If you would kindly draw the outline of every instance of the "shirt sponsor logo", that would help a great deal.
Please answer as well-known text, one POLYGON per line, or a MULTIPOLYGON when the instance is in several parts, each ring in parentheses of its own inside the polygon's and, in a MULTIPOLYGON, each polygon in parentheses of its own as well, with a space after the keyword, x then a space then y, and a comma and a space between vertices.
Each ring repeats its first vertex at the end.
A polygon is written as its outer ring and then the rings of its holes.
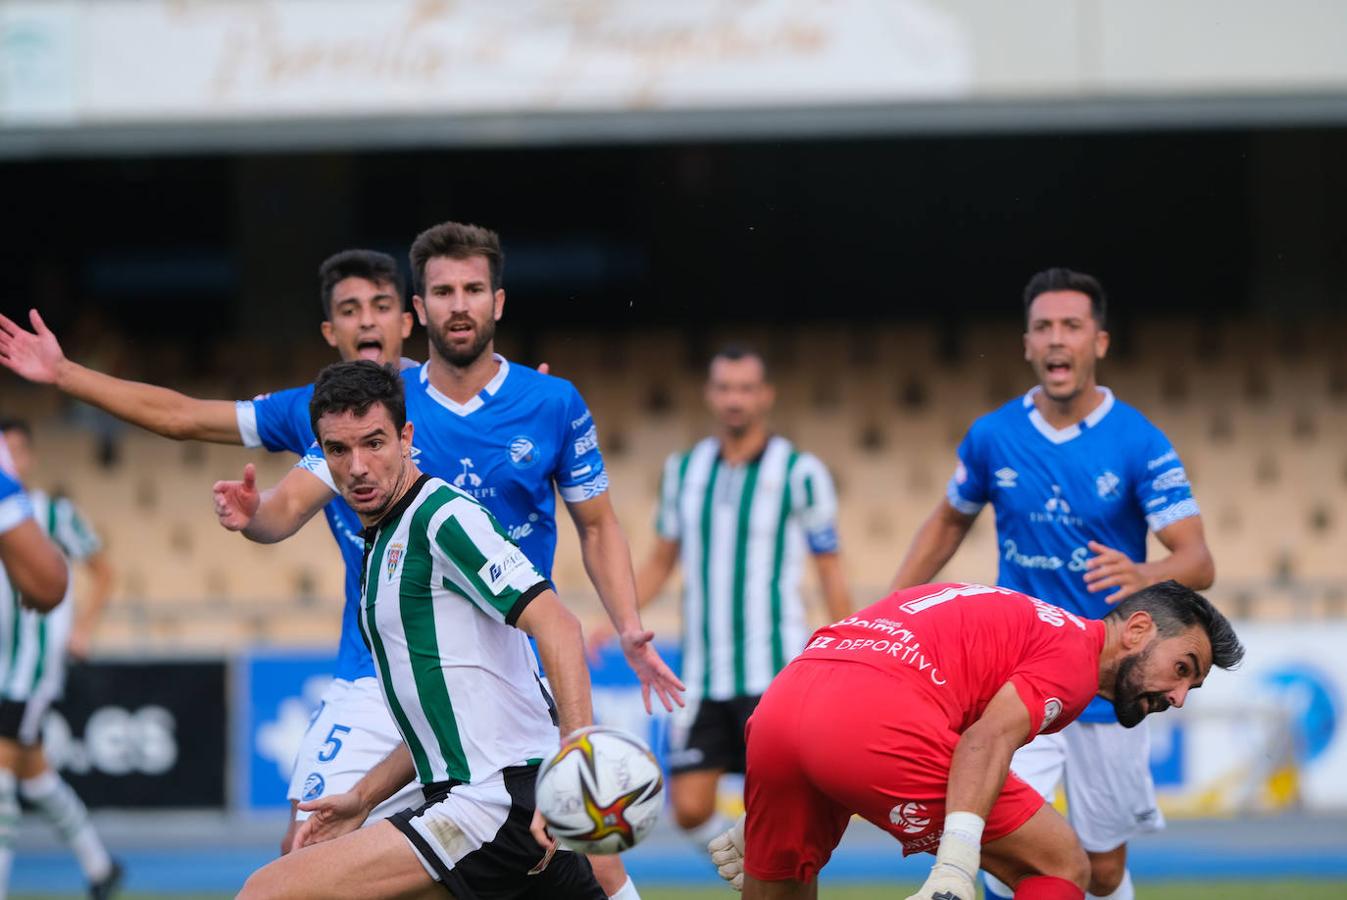
POLYGON ((539 455, 535 442, 528 435, 519 435, 510 439, 507 450, 510 461, 516 467, 522 469, 530 467, 538 461, 539 455))
POLYGON ((1157 492, 1164 492, 1174 488, 1187 487, 1190 483, 1184 468, 1180 466, 1163 472, 1152 481, 1152 489, 1157 492))
POLYGON ((927 829, 931 823, 929 808, 924 804, 913 801, 908 801, 895 805, 891 810, 889 816, 891 823, 901 829, 904 834, 917 834, 927 829))
POLYGON ((1167 463, 1178 460, 1177 451, 1171 448, 1167 452, 1160 456, 1147 462, 1147 470, 1153 470, 1167 463))
POLYGON ((1003 467, 994 473, 997 486, 1004 488, 1013 488, 1017 486, 1017 481, 1018 475, 1017 471, 1009 467, 1003 467))
POLYGON ((388 582, 392 581, 398 568, 400 562, 403 556, 404 546, 402 543, 393 543, 389 545, 386 557, 386 575, 388 582))
POLYGON ((574 445, 574 455, 579 457, 598 448, 598 442, 596 428, 592 423, 585 433, 575 440, 574 445))
POLYGON ((475 464, 470 457, 460 458, 461 472, 452 479, 452 485, 478 499, 496 496, 496 491, 494 487, 485 486, 482 478, 474 472, 475 464))
POLYGON ((1063 495, 1060 485, 1053 484, 1052 493, 1045 501, 1043 507, 1043 512, 1033 512, 1029 514, 1030 521, 1037 523, 1062 524, 1080 526, 1084 525, 1082 517, 1072 515, 1072 508, 1070 503, 1063 495))
POLYGON ((1119 499, 1121 495, 1119 489, 1121 482, 1121 478, 1109 469, 1102 474, 1097 476, 1095 482, 1097 493, 1101 499, 1112 501, 1119 499))
POLYGON ((827 636, 816 636, 805 649, 806 653, 812 650, 828 650, 832 653, 843 652, 875 652, 897 659, 929 677, 933 684, 943 687, 947 680, 933 662, 925 656, 915 635, 900 622, 881 617, 870 620, 852 615, 834 624, 838 628, 853 627, 882 633, 889 638, 838 638, 827 636))
POLYGON ((486 562, 478 571, 478 575, 493 593, 498 593, 503 587, 507 586, 512 575, 521 569, 531 565, 526 556, 516 547, 511 547, 493 559, 486 562))
POLYGON ((1045 732, 1059 716, 1063 708, 1062 702, 1057 698, 1053 697, 1045 701, 1044 708, 1044 713, 1041 725, 1039 729, 1039 733, 1045 732))
POLYGON ((571 421, 570 426, 572 430, 577 429, 586 422, 591 420, 592 416, 590 411, 586 409, 581 416, 571 421))
POLYGON ((1065 567, 1070 571, 1076 572, 1085 571, 1089 554, 1088 547, 1076 547, 1072 552, 1068 561, 1054 554, 1028 554, 1020 551, 1018 544, 1014 539, 1006 539, 1003 543, 1003 560, 1022 568, 1051 571, 1055 571, 1065 567))

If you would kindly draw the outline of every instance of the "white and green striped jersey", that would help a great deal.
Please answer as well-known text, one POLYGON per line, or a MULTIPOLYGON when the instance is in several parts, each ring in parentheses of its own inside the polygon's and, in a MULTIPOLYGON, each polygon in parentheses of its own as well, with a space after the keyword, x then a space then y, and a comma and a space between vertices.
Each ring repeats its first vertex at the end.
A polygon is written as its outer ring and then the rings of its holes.
POLYGON ((513 626, 527 604, 550 586, 481 503, 444 481, 424 474, 378 524, 365 530, 366 556, 362 574, 361 628, 373 656, 386 703, 410 751, 421 783, 476 782, 506 768, 545 758, 554 752, 559 742, 552 701, 543 688, 527 635, 513 626))
POLYGON ((836 552, 836 495, 829 472, 815 456, 797 450, 787 438, 772 436, 757 459, 731 466, 721 458, 719 440, 707 437, 688 452, 671 455, 665 465, 656 527, 659 536, 679 543, 683 583, 683 679, 692 694, 714 700, 761 694, 778 671, 802 648, 807 635, 800 583, 805 554, 836 552))
MULTIPOLYGON (((75 581, 72 577, 65 598, 57 607, 45 613, 22 607, 17 591, 6 574, 0 581, 0 698, 19 701, 28 700, 41 686, 58 694, 64 682, 66 648, 74 614, 73 594, 75 581)), ((82 561, 102 549, 98 537, 76 506, 67 498, 50 496, 40 491, 32 491, 29 495, 32 502, 34 517, 70 561, 82 561)))

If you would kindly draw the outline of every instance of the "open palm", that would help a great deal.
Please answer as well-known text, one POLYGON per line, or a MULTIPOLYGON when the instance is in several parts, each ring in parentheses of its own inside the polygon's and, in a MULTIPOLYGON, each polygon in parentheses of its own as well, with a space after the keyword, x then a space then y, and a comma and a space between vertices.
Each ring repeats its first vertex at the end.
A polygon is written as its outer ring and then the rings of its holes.
POLYGON ((29 319, 34 331, 29 332, 5 316, 0 315, 0 362, 20 376, 31 382, 49 384, 55 382, 60 364, 66 359, 54 334, 45 324, 36 310, 29 310, 29 319))

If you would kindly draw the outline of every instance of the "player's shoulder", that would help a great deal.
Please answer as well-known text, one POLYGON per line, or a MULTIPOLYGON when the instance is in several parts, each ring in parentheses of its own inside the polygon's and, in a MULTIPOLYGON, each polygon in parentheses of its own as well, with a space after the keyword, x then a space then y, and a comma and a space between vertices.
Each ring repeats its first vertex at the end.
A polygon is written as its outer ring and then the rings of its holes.
POLYGON ((1028 415, 1028 408, 1032 401, 1027 394, 1016 396, 993 409, 985 412, 974 419, 968 429, 968 436, 975 439, 1002 432, 1011 427, 1022 425, 1028 415))
POLYGON ((304 384, 269 392, 260 393, 253 398, 253 402, 285 403, 306 402, 313 396, 314 384, 311 382, 304 384))
POLYGON ((562 377, 542 372, 523 364, 511 361, 507 383, 514 382, 514 387, 526 389, 530 395, 547 401, 561 396, 567 398, 580 395, 579 391, 572 382, 562 377))
POLYGON ((1148 442, 1157 437, 1167 440, 1162 429, 1154 423, 1138 408, 1110 394, 1112 398, 1112 407, 1105 421, 1119 433, 1139 443, 1148 442))

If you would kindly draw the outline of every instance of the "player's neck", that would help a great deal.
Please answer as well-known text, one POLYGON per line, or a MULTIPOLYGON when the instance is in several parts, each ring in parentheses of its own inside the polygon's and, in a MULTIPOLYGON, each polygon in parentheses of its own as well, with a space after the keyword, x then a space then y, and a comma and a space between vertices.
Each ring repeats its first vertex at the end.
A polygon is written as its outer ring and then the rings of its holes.
POLYGON ((395 509, 421 476, 421 472, 416 464, 408 460, 405 464, 400 475, 398 484, 388 502, 378 509, 368 514, 357 512, 357 516, 363 527, 368 528, 377 525, 387 517, 390 510, 395 509))
POLYGON ((1103 622, 1105 633, 1104 641, 1100 656, 1098 695, 1110 701, 1114 699, 1114 689, 1122 651, 1122 622, 1115 618, 1105 618, 1103 622))
POLYGON ((438 391, 457 403, 466 403, 479 394, 499 371, 500 365, 494 354, 494 343, 488 345, 478 357, 465 366, 457 366, 442 357, 432 345, 429 360, 429 381, 438 391))
POLYGON ((1081 390, 1071 397, 1060 401, 1050 398, 1045 390, 1038 390, 1033 397, 1035 406, 1048 424, 1054 428, 1061 430, 1080 423, 1104 401, 1104 393, 1100 391, 1097 382, 1092 378, 1081 390))
POLYGON ((726 462, 732 464, 741 464, 756 458, 762 453, 770 437, 770 433, 765 424, 760 424, 740 433, 735 433, 722 429, 718 437, 720 444, 720 456, 726 462))

